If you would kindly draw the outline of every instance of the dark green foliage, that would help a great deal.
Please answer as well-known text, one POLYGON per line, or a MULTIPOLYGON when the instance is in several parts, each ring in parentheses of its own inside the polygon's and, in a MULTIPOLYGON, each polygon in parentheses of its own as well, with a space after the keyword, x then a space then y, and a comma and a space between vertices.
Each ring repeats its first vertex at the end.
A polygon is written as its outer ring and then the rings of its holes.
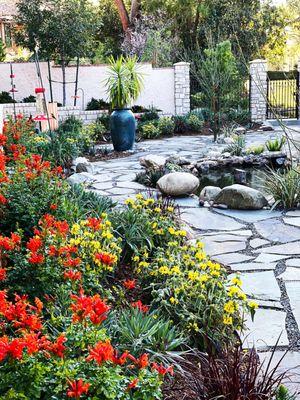
POLYGON ((159 118, 158 110, 154 108, 151 108, 150 110, 140 115, 139 121, 142 123, 145 122, 158 120, 159 118))
POLYGON ((109 103, 106 102, 102 99, 96 100, 98 99, 93 98, 87 103, 86 110, 108 110, 110 107, 109 103))
POLYGON ((15 103, 16 101, 15 102, 9 92, 3 91, 0 93, 0 104, 11 103, 15 103))
POLYGON ((188 125, 187 121, 186 116, 174 116, 173 119, 175 124, 174 131, 177 135, 178 134, 184 133, 188 131, 188 125))
POLYGON ((5 46, 3 42, 2 41, 1 39, 0 42, 0 62, 3 62, 4 61, 6 57, 5 46))
POLYGON ((165 175, 165 173, 163 169, 154 170, 152 169, 148 169, 145 171, 141 172, 136 175, 136 177, 135 181, 148 187, 152 188, 156 188, 156 185, 158 181, 161 177, 165 175))
POLYGON ((103 124, 107 131, 111 130, 110 129, 110 118, 109 114, 105 113, 101 114, 103 115, 97 117, 96 123, 100 123, 103 124))
POLYGON ((36 97, 33 95, 29 95, 28 97, 24 97, 22 101, 22 102, 27 103, 31 103, 36 102, 36 97))

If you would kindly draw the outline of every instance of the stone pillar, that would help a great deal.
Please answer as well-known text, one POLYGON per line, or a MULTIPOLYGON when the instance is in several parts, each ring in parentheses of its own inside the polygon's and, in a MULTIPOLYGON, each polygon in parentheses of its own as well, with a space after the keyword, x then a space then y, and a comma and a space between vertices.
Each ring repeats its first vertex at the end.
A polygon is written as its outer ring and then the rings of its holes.
POLYGON ((267 104, 267 60, 258 59, 250 62, 250 106, 251 118, 252 122, 263 122, 266 120, 267 104))
POLYGON ((190 112, 190 64, 185 62, 180 62, 175 64, 174 65, 175 91, 175 115, 184 115, 190 112))

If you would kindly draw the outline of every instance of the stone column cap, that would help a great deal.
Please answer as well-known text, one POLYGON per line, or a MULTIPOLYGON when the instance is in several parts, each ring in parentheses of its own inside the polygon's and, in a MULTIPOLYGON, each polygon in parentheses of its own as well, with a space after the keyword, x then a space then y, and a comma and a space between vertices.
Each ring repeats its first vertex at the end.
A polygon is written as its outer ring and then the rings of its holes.
POLYGON ((173 65, 175 66, 190 66, 190 63, 188 62, 178 62, 173 65))

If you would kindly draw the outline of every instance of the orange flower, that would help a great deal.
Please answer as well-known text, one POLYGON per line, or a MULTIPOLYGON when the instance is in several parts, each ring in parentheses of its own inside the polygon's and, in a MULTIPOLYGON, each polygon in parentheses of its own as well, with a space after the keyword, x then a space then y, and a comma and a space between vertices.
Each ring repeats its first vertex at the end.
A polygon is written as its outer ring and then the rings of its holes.
POLYGON ((154 362, 152 364, 152 369, 156 370, 159 374, 163 376, 169 373, 172 375, 174 374, 173 366, 164 367, 161 363, 160 365, 154 362))
POLYGON ((139 380, 140 379, 136 378, 134 379, 128 384, 127 389, 129 390, 135 388, 137 385, 139 380))
POLYGON ((79 399, 82 394, 87 394, 89 390, 90 384, 88 383, 86 383, 81 379, 74 381, 69 381, 69 388, 67 391, 67 396, 71 398, 79 399))
POLYGON ((43 243, 41 239, 42 238, 36 237, 30 239, 26 246, 28 250, 29 250, 34 253, 36 253, 41 247, 43 243))
POLYGON ((142 305, 144 304, 140 301, 142 300, 137 300, 139 301, 133 302, 131 304, 132 307, 137 308, 142 312, 144 313, 148 312, 149 308, 147 305, 142 305))
POLYGON ((56 341, 55 342, 51 344, 49 349, 52 353, 61 358, 63 358, 64 354, 65 349, 66 351, 66 347, 64 344, 67 340, 63 333, 56 339, 56 341))
POLYGON ((65 279, 69 279, 74 281, 76 280, 80 280, 82 279, 82 275, 80 271, 77 271, 69 270, 64 272, 64 277, 65 279))
POLYGON ((133 290, 136 286, 136 280, 134 279, 132 280, 126 280, 123 282, 123 286, 128 290, 133 290))
POLYGON ((34 253, 32 253, 28 260, 30 263, 35 264, 40 264, 44 262, 44 256, 40 254, 34 253))
POLYGON ((103 362, 112 361, 114 360, 114 350, 109 340, 108 340, 104 342, 98 342, 95 346, 94 348, 90 349, 89 355, 86 360, 89 361, 94 361, 98 364, 101 365, 103 362))

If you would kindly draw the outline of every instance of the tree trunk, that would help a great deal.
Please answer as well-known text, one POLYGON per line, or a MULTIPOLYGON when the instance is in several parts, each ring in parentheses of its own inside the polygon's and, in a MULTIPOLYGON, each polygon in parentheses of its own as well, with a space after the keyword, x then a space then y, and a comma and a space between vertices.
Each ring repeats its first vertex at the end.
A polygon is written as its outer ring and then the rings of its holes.
POLYGON ((116 7, 117 7, 122 25, 124 33, 126 33, 129 27, 130 23, 128 14, 123 0, 115 0, 116 7))
POLYGON ((63 93, 63 106, 67 105, 66 104, 66 68, 66 63, 64 59, 61 60, 62 75, 62 79, 63 93))
POLYGON ((135 23, 134 22, 135 20, 140 18, 141 16, 141 4, 140 0, 132 0, 131 4, 130 21, 131 25, 135 23))

